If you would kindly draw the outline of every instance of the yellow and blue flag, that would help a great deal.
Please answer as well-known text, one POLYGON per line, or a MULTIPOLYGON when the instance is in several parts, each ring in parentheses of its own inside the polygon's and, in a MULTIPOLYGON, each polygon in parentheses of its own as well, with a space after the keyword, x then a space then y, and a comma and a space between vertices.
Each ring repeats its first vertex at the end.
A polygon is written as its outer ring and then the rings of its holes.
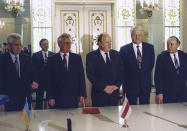
POLYGON ((29 124, 31 119, 30 117, 29 108, 27 100, 22 111, 22 116, 26 124, 29 124))

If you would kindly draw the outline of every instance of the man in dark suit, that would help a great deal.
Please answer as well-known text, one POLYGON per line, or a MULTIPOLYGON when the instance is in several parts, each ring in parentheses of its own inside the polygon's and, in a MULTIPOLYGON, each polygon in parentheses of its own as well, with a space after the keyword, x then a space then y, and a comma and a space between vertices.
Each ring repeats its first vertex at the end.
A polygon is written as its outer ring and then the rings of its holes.
POLYGON ((163 51, 162 53, 158 55, 156 64, 155 75, 155 79, 156 95, 157 93, 156 99, 158 104, 164 103, 181 102, 187 101, 187 55, 182 51, 178 50, 179 45, 180 47, 180 42, 178 38, 174 36, 171 36, 167 41, 167 51, 163 51))
POLYGON ((86 66, 87 76, 89 80, 92 84, 92 92, 91 96, 92 100, 92 105, 95 106, 114 106, 118 105, 119 95, 119 89, 122 84, 123 78, 123 64, 120 55, 117 51, 113 50, 111 50, 111 39, 109 35, 104 33, 98 36, 98 44, 99 48, 98 49, 87 54, 86 61, 86 66))
POLYGON ((55 108, 77 108, 78 106, 78 102, 83 100, 86 95, 85 88, 85 79, 83 66, 81 56, 70 52, 71 46, 71 44, 70 35, 65 33, 58 37, 58 45, 60 49, 60 52, 50 57, 49 57, 47 65, 48 66, 49 76, 49 82, 47 92, 47 97, 49 101, 50 106, 54 107, 55 108))
POLYGON ((9 52, 6 53, 1 56, 1 68, 0 70, 2 79, 1 90, 0 92, 6 95, 8 95, 9 99, 9 100, 6 104, 1 106, 2 111, 5 107, 5 111, 13 111, 22 110, 24 106, 27 97, 28 100, 30 96, 31 87, 34 89, 38 88, 38 84, 34 81, 33 76, 31 58, 23 53, 21 53, 21 37, 19 34, 13 33, 9 35, 7 39, 8 43, 9 52))
POLYGON ((137 26, 132 29, 131 33, 132 41, 131 43, 121 47, 120 52, 123 61, 124 67, 124 79, 123 88, 129 101, 131 105, 137 104, 137 102, 140 104, 149 104, 150 98, 151 85, 152 85, 151 75, 154 64, 154 57, 155 57, 154 53, 154 49, 152 45, 144 42, 142 42, 144 34, 143 35, 143 30, 141 27, 137 26))
POLYGON ((39 86, 37 90, 36 91, 36 104, 35 109, 42 109, 43 101, 44 92, 46 91, 47 86, 47 82, 46 82, 48 78, 47 69, 47 63, 48 57, 52 56, 54 53, 50 51, 48 51, 49 45, 49 43, 47 39, 41 39, 39 43, 42 50, 33 54, 32 58, 32 62, 34 67, 34 69, 37 75, 37 79, 39 86))

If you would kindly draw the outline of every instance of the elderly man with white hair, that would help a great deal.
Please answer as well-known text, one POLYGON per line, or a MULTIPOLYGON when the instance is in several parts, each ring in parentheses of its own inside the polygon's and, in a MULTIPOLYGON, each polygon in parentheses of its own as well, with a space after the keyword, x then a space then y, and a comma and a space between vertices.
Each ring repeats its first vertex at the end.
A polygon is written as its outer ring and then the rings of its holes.
POLYGON ((137 27, 132 28, 131 32, 132 42, 129 44, 125 45, 121 47, 120 52, 124 65, 124 79, 123 88, 130 103, 131 104, 133 105, 138 103, 143 104, 149 104, 151 87, 152 83, 151 79, 151 75, 154 64, 154 57, 155 57, 153 45, 143 42, 143 35, 144 37, 143 29, 139 26, 135 26, 137 27))
POLYGON ((4 105, 0 105, 0 110, 11 111, 23 110, 24 105, 27 98, 29 99, 31 91, 31 87, 34 89, 38 88, 38 84, 34 81, 34 76, 32 71, 32 67, 31 58, 23 53, 21 51, 22 47, 21 46, 21 37, 18 33, 13 33, 9 35, 7 39, 9 51, 1 56, 0 61, 1 66, 0 70, 1 74, 1 82, 0 93, 7 95, 8 95, 9 99, 9 101, 4 105))

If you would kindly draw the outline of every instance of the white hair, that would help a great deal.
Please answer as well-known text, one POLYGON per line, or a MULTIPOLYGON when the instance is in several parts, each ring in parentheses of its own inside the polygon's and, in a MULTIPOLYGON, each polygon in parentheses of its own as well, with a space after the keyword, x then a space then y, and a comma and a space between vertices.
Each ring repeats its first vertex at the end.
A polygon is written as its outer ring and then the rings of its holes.
POLYGON ((57 42, 58 44, 62 43, 62 38, 69 38, 71 41, 71 37, 70 34, 66 33, 64 33, 58 37, 57 42))
POLYGON ((16 33, 12 33, 8 35, 7 40, 8 44, 13 44, 13 40, 16 39, 18 39, 22 41, 22 38, 20 34, 16 33))
POLYGON ((138 30, 142 32, 143 35, 144 33, 144 31, 142 27, 140 26, 136 26, 132 28, 131 31, 131 37, 133 32, 133 31, 138 30))

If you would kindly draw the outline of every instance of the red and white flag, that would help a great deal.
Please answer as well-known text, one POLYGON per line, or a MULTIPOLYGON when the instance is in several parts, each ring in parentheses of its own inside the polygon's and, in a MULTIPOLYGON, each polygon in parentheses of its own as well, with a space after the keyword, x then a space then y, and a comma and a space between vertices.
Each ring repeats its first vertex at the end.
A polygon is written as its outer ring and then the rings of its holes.
POLYGON ((132 110, 129 102, 127 98, 126 99, 126 95, 122 106, 122 107, 120 111, 120 124, 124 124, 124 120, 127 120, 128 118, 131 114, 132 110))

